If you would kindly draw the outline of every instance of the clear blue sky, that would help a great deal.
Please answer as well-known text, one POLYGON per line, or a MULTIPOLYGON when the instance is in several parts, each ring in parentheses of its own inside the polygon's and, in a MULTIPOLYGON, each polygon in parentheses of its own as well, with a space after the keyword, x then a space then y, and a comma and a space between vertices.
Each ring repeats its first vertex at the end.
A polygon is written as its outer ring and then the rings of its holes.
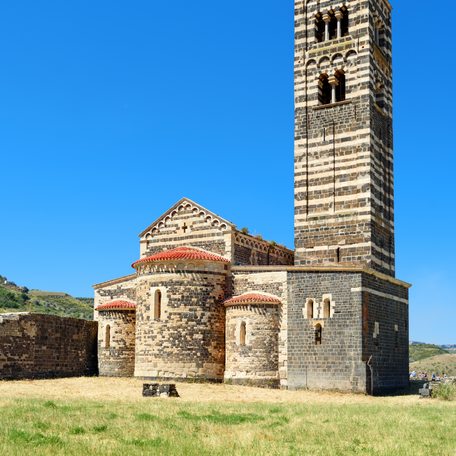
MULTIPOLYGON (((183 195, 189 197, 237 224, 278 242, 293 246, 293 0, 172 1, 62 0, 17 0, 0 5, 0 133, 1 173, 0 274, 28 287, 64 291, 80 296, 92 296, 91 284, 131 273, 130 263, 140 255, 137 234, 183 195)), ((395 0, 394 5, 397 277, 415 284, 411 292, 411 339, 440 343, 456 343, 455 268, 455 182, 456 149, 451 133, 455 124, 452 75, 456 72, 454 27, 442 25, 431 31, 421 9, 411 0, 395 0)), ((449 0, 439 2, 439 12, 451 10, 449 0)))

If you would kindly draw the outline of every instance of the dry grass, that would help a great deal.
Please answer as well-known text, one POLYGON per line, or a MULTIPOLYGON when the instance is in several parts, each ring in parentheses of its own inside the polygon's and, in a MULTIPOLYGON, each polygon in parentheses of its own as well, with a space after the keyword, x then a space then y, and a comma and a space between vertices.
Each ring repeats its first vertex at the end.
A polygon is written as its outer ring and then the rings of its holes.
MULTIPOLYGON (((181 397, 181 401, 201 403, 220 402, 247 403, 257 402, 262 403, 269 403, 316 404, 320 403, 341 404, 419 405, 426 406, 430 402, 422 401, 416 396, 373 397, 357 394, 329 392, 291 391, 217 384, 179 383, 177 389, 181 397)), ((43 398, 55 400, 86 400, 131 402, 144 401, 141 395, 143 380, 131 378, 114 378, 85 377, 81 378, 73 378, 46 380, 29 380, 9 382, 0 382, 0 398, 43 398)))
POLYGON ((376 455, 410 455, 417 456, 434 454, 456 456, 456 404, 427 400, 420 400, 415 396, 376 398, 359 395, 331 393, 292 392, 223 385, 177 384, 181 399, 154 399, 141 397, 142 381, 133 379, 91 378, 74 378, 58 380, 0 382, 0 455, 12 456, 37 455, 196 455, 200 456, 237 455, 350 455, 355 454, 376 455))

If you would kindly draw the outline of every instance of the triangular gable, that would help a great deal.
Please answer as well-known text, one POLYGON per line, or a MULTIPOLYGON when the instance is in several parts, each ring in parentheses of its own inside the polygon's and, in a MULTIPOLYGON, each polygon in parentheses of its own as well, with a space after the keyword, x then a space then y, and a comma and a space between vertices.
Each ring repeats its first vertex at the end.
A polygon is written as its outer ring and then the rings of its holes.
POLYGON ((186 208, 190 207, 192 210, 195 209, 204 214, 204 217, 209 220, 213 223, 215 222, 219 226, 225 225, 234 229, 235 225, 227 220, 210 211, 204 207, 185 197, 180 200, 173 206, 143 231, 139 235, 140 238, 147 234, 148 232, 152 232, 155 228, 159 228, 161 225, 165 226, 167 221, 172 219, 173 216, 182 208, 186 208))

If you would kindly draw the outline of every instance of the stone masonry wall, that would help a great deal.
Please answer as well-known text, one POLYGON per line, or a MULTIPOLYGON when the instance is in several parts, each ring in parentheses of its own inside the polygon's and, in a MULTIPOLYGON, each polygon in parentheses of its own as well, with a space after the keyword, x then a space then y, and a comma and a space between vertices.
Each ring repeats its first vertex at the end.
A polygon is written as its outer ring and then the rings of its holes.
POLYGON ((0 315, 0 379, 46 378, 92 375, 97 373, 97 322, 39 314, 19 313, 0 315))
MULTIPOLYGON (((373 389, 372 393, 376 394, 407 387, 409 379, 409 332, 408 288, 365 274, 362 280, 363 324, 363 361, 372 365, 373 373, 373 389)), ((371 393, 371 371, 367 368, 367 389, 371 393)))
POLYGON ((233 265, 294 265, 294 252, 283 246, 280 246, 264 240, 236 231, 234 235, 234 248, 233 265))
POLYGON ((361 333, 362 318, 361 311, 361 294, 351 291, 361 286, 361 273, 341 272, 314 272, 290 271, 288 277, 288 387, 292 389, 298 388, 329 389, 362 392, 366 392, 366 367, 362 360, 363 347, 361 333), (332 303, 330 317, 325 318, 322 307, 326 298, 332 303), (316 330, 318 324, 322 326, 321 344, 316 344, 316 330), (307 309, 313 301, 313 318, 309 318, 307 309))
POLYGON ((287 383, 287 330, 288 312, 287 271, 261 271, 261 268, 235 267, 232 270, 233 274, 232 295, 237 296, 247 292, 261 292, 273 295, 277 297, 281 300, 282 304, 278 310, 279 325, 278 344, 278 367, 280 383, 281 387, 286 387, 287 383))
POLYGON ((134 310, 113 310, 98 312, 98 355, 99 375, 106 376, 130 377, 134 375, 135 360, 135 327, 136 315, 134 310))
POLYGON ((295 225, 296 265, 314 265, 334 263, 364 265, 394 277, 393 149, 392 145, 391 11, 386 1, 354 0, 346 3, 348 18, 348 33, 344 36, 318 42, 315 32, 317 14, 325 15, 334 10, 340 11, 341 5, 327 0, 302 2, 295 0, 295 225), (346 97, 343 101, 321 104, 319 97, 320 86, 319 79, 326 76, 331 80, 342 71, 345 76, 346 97), (375 28, 381 26, 385 32, 380 45, 375 43, 375 28))
POLYGON ((226 309, 226 362, 224 380, 228 382, 239 384, 254 384, 260 386, 279 387, 278 356, 279 316, 280 306, 259 304, 257 305, 249 305, 231 306, 226 309), (244 346, 240 340, 241 324, 245 324, 246 332, 246 338, 244 346))
POLYGON ((98 313, 95 309, 100 305, 115 300, 124 300, 134 302, 136 302, 136 274, 132 274, 132 275, 95 285, 94 309, 95 320, 98 320, 98 313))
POLYGON ((195 379, 213 381, 221 381, 223 377, 225 356, 225 311, 223 303, 227 295, 227 280, 228 266, 223 263, 207 263, 197 261, 189 263, 147 265, 138 271, 136 338, 136 359, 135 376, 141 377, 167 379, 195 379), (161 316, 155 319, 154 300, 158 290, 161 294, 161 316))

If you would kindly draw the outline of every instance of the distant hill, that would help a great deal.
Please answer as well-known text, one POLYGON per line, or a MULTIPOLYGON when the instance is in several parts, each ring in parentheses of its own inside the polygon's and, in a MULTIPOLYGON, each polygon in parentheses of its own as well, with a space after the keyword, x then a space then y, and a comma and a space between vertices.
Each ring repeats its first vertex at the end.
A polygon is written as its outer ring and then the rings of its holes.
POLYGON ((434 373, 439 374, 445 373, 449 376, 456 376, 456 354, 443 354, 434 356, 410 363, 410 371, 422 372, 426 372, 430 374, 434 373))
POLYGON ((416 342, 412 342, 410 345, 410 363, 439 355, 448 354, 449 352, 443 348, 439 346, 435 345, 416 342))
POLYGON ((21 312, 30 312, 50 314, 92 320, 93 318, 93 298, 76 298, 62 292, 52 292, 37 290, 29 290, 27 287, 19 286, 0 275, 0 313, 21 312))

